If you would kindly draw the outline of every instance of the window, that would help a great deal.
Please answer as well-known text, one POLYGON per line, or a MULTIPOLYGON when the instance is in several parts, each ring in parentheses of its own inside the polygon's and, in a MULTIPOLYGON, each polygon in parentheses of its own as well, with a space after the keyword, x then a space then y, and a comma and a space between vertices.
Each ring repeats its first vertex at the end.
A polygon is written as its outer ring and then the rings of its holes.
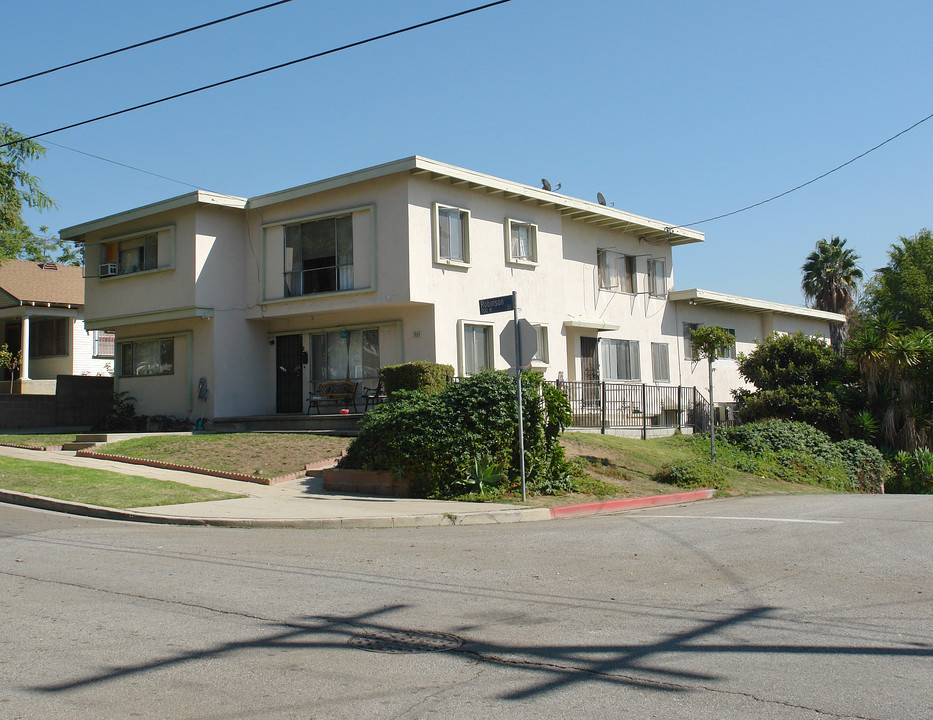
POLYGON ((537 227, 533 224, 507 219, 506 226, 509 262, 516 263, 533 264, 537 262, 537 227))
MULTIPOLYGON (((116 274, 120 275, 158 269, 158 233, 152 233, 105 244, 101 247, 103 251, 102 264, 116 265, 116 274)), ((101 275, 105 275, 102 270, 101 275)))
POLYGON ((353 289, 353 230, 352 213, 285 226, 285 293, 286 297, 347 290, 353 289))
POLYGON ((121 364, 120 375, 124 377, 174 374, 174 339, 170 337, 158 339, 143 340, 121 343, 121 364))
POLYGON ((437 263, 469 264, 469 222, 470 214, 467 210, 435 204, 435 226, 436 230, 435 247, 436 258, 437 263))
POLYGON ((68 326, 71 320, 64 318, 56 318, 52 319, 32 320, 30 324, 29 353, 31 358, 38 358, 68 355, 68 326))
POLYGON ((665 264, 664 259, 657 259, 653 258, 648 260, 649 291, 652 296, 662 297, 666 295, 666 287, 665 264))
POLYGON ((688 360, 698 360, 693 356, 692 336, 692 332, 703 325, 700 323, 691 323, 683 322, 684 348, 684 358, 688 360))
POLYGON ((542 325, 534 325, 537 335, 537 349, 532 359, 532 363, 549 364, 548 339, 547 327, 542 325))
POLYGON ((339 330, 311 335, 311 345, 312 377, 315 382, 350 379, 359 380, 373 380, 379 378, 380 358, 379 328, 368 328, 353 330, 339 330))
POLYGON ((467 375, 476 373, 492 367, 492 336, 491 327, 482 325, 463 324, 463 373, 467 375))
POLYGON ((670 382, 669 348, 667 343, 651 343, 652 369, 652 374, 654 382, 670 382))
POLYGON ((733 341, 732 345, 720 354, 719 358, 736 359, 736 349, 735 340, 736 334, 735 329, 725 328, 723 329, 733 337, 733 341))
POLYGON ((100 331, 96 330, 92 332, 93 353, 93 357, 98 358, 113 358, 115 346, 115 333, 112 331, 100 331))
POLYGON ((602 371, 605 379, 614 380, 640 380, 639 344, 637 341, 625 340, 601 340, 602 354, 602 371))
POLYGON ((610 290, 616 292, 635 293, 637 289, 635 278, 635 257, 604 249, 600 249, 597 253, 597 260, 600 289, 610 290))

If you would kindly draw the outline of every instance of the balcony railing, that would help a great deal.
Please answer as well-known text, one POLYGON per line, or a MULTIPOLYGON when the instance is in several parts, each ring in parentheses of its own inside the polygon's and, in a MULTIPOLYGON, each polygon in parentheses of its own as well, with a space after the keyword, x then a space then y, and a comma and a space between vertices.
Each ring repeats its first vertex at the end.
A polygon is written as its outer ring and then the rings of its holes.
POLYGON ((580 428, 599 428, 603 433, 608 429, 639 429, 645 438, 650 428, 678 428, 691 427, 698 431, 707 430, 709 423, 709 403, 695 387, 665 386, 625 383, 568 381, 557 380, 551 382, 564 392, 570 401, 573 414, 572 426, 580 428))

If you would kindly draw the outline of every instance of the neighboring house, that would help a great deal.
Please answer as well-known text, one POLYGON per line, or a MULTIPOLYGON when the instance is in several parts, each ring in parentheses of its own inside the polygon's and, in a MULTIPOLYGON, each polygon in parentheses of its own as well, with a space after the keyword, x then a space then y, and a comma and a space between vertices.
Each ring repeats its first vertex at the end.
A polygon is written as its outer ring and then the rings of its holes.
MULTIPOLYGON (((601 380, 705 387, 705 373, 692 362, 683 329, 691 323, 717 323, 736 330, 738 351, 774 330, 828 336, 828 323, 842 317, 807 309, 695 290, 674 292, 672 248, 705 240, 703 234, 586 201, 416 156, 279 192, 248 199, 199 191, 62 230, 61 238, 85 243, 87 327, 115 331, 117 388, 136 396, 140 413, 187 416, 204 411, 206 418, 303 412, 310 388, 320 381, 349 378, 374 387, 381 366, 420 359, 452 364, 461 376, 488 367, 505 368, 502 337, 512 313, 481 315, 478 300, 517 292, 520 316, 534 325, 540 347, 531 365, 552 380, 601 380), (202 377, 210 391, 202 409, 197 391, 202 377)), ((719 362, 717 394, 726 401, 732 388, 741 385, 732 363, 719 362)))
MULTIPOLYGON (((113 334, 106 331, 86 331, 83 318, 84 300, 84 281, 81 267, 11 260, 0 261, 0 345, 6 344, 14 353, 27 349, 22 354, 22 368, 15 374, 14 393, 33 394, 55 394, 57 375, 111 375, 113 365, 113 334)), ((0 392, 8 393, 10 389, 10 372, 4 369, 0 378, 0 392)))

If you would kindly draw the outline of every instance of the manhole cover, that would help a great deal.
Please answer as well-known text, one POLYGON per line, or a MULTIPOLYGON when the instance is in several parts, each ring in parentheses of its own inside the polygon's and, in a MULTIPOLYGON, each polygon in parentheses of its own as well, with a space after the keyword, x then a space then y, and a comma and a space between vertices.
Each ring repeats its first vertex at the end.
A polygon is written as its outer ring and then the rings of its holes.
POLYGON ((365 633, 351 637, 348 642, 351 646, 371 652, 398 653, 441 652, 452 650, 461 646, 464 641, 455 635, 437 632, 421 631, 379 631, 365 633))

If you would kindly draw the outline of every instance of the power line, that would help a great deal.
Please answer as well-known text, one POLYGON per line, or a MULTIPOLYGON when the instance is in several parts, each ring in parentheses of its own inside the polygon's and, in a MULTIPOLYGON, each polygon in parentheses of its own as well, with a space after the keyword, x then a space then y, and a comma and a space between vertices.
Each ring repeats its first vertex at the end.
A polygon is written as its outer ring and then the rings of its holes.
POLYGON ((94 154, 56 143, 52 141, 46 141, 47 144, 51 145, 96 159, 162 179, 191 187, 197 189, 204 189, 203 186, 190 183, 156 173, 94 154))
POLYGON ((259 7, 168 34, 156 38, 133 44, 114 50, 38 72, 33 73, 19 78, 0 83, 0 87, 10 85, 41 76, 49 74, 68 68, 154 43, 218 24, 289 2, 293 0, 278 0, 278 1, 259 7))
POLYGON ((324 51, 224 80, 120 110, 26 137, 0 145, 0 149, 19 142, 24 142, 141 109, 204 91, 280 69, 322 57, 429 26, 511 2, 513 0, 497 0, 486 4, 367 38, 324 51))
POLYGON ((794 192, 816 182, 864 157, 901 136, 925 122, 933 118, 933 113, 922 119, 880 143, 832 169, 792 188, 769 198, 733 211, 684 225, 671 226, 666 230, 672 230, 678 228, 686 228, 735 215, 771 202, 794 192))

